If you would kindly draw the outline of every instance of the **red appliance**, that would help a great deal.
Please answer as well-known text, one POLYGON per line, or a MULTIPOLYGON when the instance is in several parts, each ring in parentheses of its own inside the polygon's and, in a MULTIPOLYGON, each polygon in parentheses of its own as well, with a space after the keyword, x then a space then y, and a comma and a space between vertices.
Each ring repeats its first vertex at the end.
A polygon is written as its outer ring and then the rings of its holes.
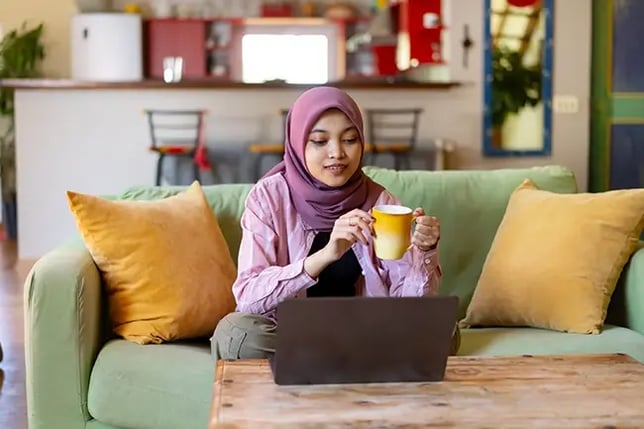
POLYGON ((404 58, 402 62, 414 67, 423 64, 438 64, 443 63, 442 46, 442 32, 444 28, 442 21, 442 15, 441 0, 400 0, 397 6, 399 32, 407 36, 401 39, 407 40, 408 46, 403 47, 403 52, 409 52, 409 58, 404 58))
POLYGON ((396 63, 396 44, 392 45, 373 45, 372 50, 374 57, 374 71, 377 76, 394 76, 398 74, 398 71, 396 63))

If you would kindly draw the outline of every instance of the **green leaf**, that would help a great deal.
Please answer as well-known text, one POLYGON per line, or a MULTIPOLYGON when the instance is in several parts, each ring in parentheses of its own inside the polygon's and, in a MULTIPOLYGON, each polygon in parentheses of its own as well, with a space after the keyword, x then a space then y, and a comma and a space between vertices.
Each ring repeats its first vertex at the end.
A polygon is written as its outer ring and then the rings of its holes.
MULTIPOLYGON (((29 30, 24 22, 19 30, 13 30, 6 34, 0 42, 0 79, 21 78, 32 78, 39 75, 38 67, 45 56, 45 49, 41 40, 43 29, 43 23, 29 30)), ((0 116, 6 116, 13 115, 13 90, 8 88, 0 88, 0 116)))
POLYGON ((491 113, 493 126, 498 127, 502 126, 508 115, 518 112, 526 106, 536 106, 541 100, 541 87, 542 83, 541 64, 534 66, 524 66, 522 57, 519 52, 496 46, 492 51, 492 92, 491 113))
MULTIPOLYGON (((45 49, 41 40, 43 29, 42 23, 29 30, 24 22, 20 29, 13 30, 6 34, 0 41, 0 79, 27 78, 37 77, 40 73, 38 68, 45 56, 45 49)), ((2 177, 2 194, 5 199, 15 190, 15 146, 14 123, 14 89, 0 86, 0 116, 9 117, 7 129, 0 129, 0 173, 2 177)))

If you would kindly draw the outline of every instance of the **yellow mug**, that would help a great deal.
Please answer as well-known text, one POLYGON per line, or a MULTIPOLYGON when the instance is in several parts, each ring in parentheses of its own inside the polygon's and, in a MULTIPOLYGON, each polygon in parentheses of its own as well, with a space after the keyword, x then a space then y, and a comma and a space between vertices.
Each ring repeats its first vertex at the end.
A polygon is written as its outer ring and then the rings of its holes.
POLYGON ((375 253, 377 257, 384 260, 393 260, 402 258, 405 253, 408 249, 411 243, 411 226, 414 218, 412 209, 401 205, 381 205, 373 207, 371 213, 375 220, 373 226, 375 235, 374 242, 375 253))

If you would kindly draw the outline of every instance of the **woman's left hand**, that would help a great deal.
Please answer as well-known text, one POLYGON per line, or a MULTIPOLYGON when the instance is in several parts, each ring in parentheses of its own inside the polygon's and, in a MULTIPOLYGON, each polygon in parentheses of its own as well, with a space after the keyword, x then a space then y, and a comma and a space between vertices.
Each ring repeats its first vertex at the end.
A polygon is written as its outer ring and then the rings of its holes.
POLYGON ((412 238, 411 243, 423 251, 428 251, 436 247, 437 244, 440 237, 440 221, 435 217, 431 216, 427 216, 422 208, 416 208, 413 214, 416 219, 416 224, 412 238))

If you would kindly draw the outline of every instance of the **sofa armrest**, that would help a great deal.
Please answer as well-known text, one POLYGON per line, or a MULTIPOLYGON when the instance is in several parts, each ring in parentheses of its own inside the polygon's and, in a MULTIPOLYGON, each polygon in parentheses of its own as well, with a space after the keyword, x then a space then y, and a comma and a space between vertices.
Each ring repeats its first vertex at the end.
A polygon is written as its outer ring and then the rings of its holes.
POLYGON ((633 254, 622 275, 624 302, 624 318, 625 326, 638 332, 644 335, 644 242, 640 242, 638 250, 633 254))
POLYGON ((99 272, 91 256, 82 244, 69 243, 56 249, 38 260, 27 277, 24 291, 26 384, 29 429, 85 429, 86 423, 90 418, 87 408, 87 395, 90 373, 99 347, 102 342, 101 327, 101 282, 99 272))
POLYGON ((607 314, 606 323, 622 326, 632 329, 644 335, 644 241, 640 241, 637 248, 623 269, 615 290, 611 298, 607 314))

